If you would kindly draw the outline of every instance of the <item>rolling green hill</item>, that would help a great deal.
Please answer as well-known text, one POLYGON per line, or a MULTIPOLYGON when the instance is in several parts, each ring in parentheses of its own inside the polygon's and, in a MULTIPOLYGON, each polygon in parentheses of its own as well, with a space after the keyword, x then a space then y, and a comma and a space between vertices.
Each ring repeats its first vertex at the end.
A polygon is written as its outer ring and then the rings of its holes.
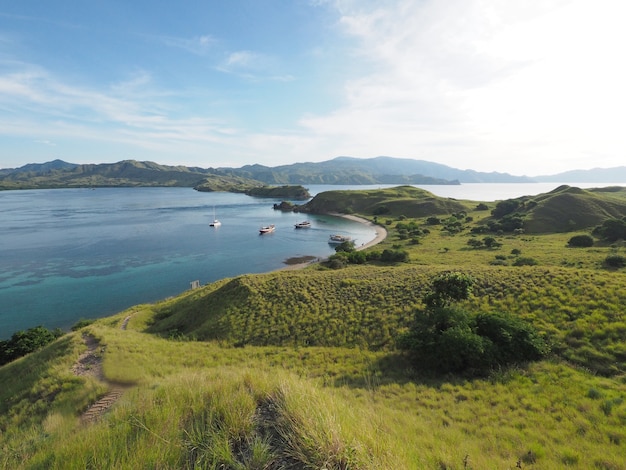
POLYGON ((526 196, 512 200, 516 205, 513 212, 522 217, 524 230, 531 233, 567 232, 592 228, 609 218, 622 218, 626 212, 626 188, 620 187, 599 188, 587 190, 563 185, 548 193, 530 197, 526 196))
POLYGON ((232 191, 243 192, 248 189, 258 186, 264 186, 261 182, 239 177, 225 175, 217 171, 186 167, 161 165, 153 162, 142 162, 130 160, 109 164, 97 164, 75 165, 62 162, 52 165, 28 165, 20 169, 0 175, 0 189, 31 189, 50 188, 151 186, 166 187, 197 187, 207 191, 232 191))
POLYGON ((448 214, 469 209, 469 205, 453 199, 438 197, 427 191, 410 186, 400 186, 393 188, 372 190, 328 191, 318 194, 309 202, 298 209, 302 212, 321 213, 342 213, 346 214, 357 213, 367 215, 421 217, 435 215, 448 214))

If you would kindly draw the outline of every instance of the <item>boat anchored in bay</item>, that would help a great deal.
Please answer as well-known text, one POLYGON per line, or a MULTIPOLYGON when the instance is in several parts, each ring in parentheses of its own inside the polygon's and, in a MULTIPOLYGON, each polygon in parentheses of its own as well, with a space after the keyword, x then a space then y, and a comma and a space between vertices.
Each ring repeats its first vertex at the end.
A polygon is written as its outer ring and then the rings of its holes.
POLYGON ((275 231, 275 225, 273 224, 269 224, 271 225, 261 227, 259 230, 260 234, 264 234, 271 233, 275 231))

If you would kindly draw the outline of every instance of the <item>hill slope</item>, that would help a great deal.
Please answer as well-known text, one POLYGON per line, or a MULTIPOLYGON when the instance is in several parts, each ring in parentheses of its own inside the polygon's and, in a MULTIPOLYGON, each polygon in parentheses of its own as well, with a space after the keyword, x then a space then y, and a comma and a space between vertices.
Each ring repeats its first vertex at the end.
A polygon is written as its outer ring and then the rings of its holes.
POLYGON ((342 213, 346 214, 357 213, 371 216, 378 215, 420 217, 443 214, 449 214, 467 209, 469 205, 453 199, 438 197, 425 190, 409 186, 400 186, 394 188, 370 190, 336 190, 323 192, 318 194, 310 201, 297 209, 302 212, 321 213, 342 213))
POLYGON ((524 197, 516 199, 520 204, 517 212, 524 216, 524 229, 530 233, 567 232, 592 228, 609 218, 620 218, 626 216, 626 188, 616 187, 590 189, 586 190, 574 187, 563 185, 550 192, 531 197, 524 197))
MULTIPOLYGON (((336 272, 282 272, 227 280, 152 306, 139 306, 67 335, 38 352, 0 368, 0 468, 229 468, 278 470, 285 468, 371 469, 388 468, 534 468, 617 469, 622 465, 626 387, 622 380, 599 377, 555 360, 497 373, 486 379, 437 378, 416 376, 407 360, 388 351, 372 352, 366 346, 343 348, 231 345, 228 339, 211 342, 169 340, 142 332, 150 321, 168 322, 175 317, 192 331, 205 329, 214 320, 223 323, 222 335, 264 328, 266 339, 289 326, 303 338, 336 338, 355 329, 372 334, 389 323, 384 317, 407 317, 412 307, 405 299, 419 294, 432 274, 454 266, 410 267, 371 269, 363 267, 336 272), (84 336, 95 339, 104 376, 75 376, 73 371, 84 350, 84 336), (101 416, 90 423, 80 420, 84 411, 118 384, 125 384, 120 398, 101 416), (361 315, 366 302, 378 302, 368 315, 361 315), (316 292, 319 276, 330 277, 316 292), (239 307, 228 310, 232 301, 239 307)), ((579 352, 578 359, 595 360, 613 350, 612 362, 624 364, 623 325, 618 312, 597 305, 604 301, 624 305, 624 276, 562 268, 500 269, 468 269, 478 280, 477 298, 466 305, 473 309, 510 309, 532 321, 551 337, 579 352), (584 338, 592 338, 601 348, 585 348, 584 338)))
POLYGON ((388 157, 381 156, 372 158, 339 157, 326 161, 315 163, 298 163, 273 167, 268 167, 260 165, 250 165, 235 169, 223 169, 247 177, 260 180, 270 184, 375 184, 444 184, 502 182, 532 182, 530 178, 514 176, 503 173, 487 173, 470 170, 461 170, 437 163, 412 159, 388 157))
POLYGON ((242 192, 249 188, 262 186, 262 182, 227 175, 215 170, 162 165, 152 162, 140 162, 132 160, 128 160, 110 164, 96 164, 76 165, 58 161, 40 165, 27 165, 19 169, 7 172, 0 176, 0 189, 22 189, 88 187, 163 186, 188 187, 202 186, 203 190, 230 190, 242 192))

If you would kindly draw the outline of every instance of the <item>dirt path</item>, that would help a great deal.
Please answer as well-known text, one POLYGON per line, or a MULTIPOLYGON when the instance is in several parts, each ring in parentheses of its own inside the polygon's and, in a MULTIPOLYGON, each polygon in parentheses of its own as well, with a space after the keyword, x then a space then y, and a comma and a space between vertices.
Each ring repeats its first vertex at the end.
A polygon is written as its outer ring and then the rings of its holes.
MULTIPOLYGON (((92 336, 87 334, 83 334, 83 340, 88 349, 81 354, 76 362, 72 367, 72 372, 78 376, 91 376, 104 383, 109 387, 109 391, 102 397, 88 408, 80 417, 81 422, 85 424, 91 423, 97 421, 121 396, 130 386, 122 384, 117 384, 107 380, 103 374, 102 363, 102 355, 104 351, 99 342, 92 336)), ((119 327, 125 331, 129 321, 132 316, 127 316, 119 327)))

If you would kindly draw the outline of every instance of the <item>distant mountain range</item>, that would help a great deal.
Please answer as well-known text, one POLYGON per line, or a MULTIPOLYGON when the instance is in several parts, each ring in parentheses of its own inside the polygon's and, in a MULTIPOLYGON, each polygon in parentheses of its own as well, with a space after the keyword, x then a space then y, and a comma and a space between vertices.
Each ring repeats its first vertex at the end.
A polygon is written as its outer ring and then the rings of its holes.
POLYGON ((171 186, 192 187, 204 190, 232 190, 236 188, 272 185, 343 184, 349 185, 372 184, 439 184, 557 182, 565 183, 590 182, 606 183, 626 181, 626 166, 606 169, 577 170, 546 176, 527 177, 495 172, 480 172, 472 170, 462 170, 429 161, 381 156, 367 159, 348 157, 339 157, 319 163, 298 163, 273 167, 255 164, 236 168, 225 167, 207 168, 162 165, 152 162, 141 162, 130 160, 109 164, 75 164, 57 160, 41 164, 31 163, 15 169, 0 169, 0 189, 123 186, 171 186))

